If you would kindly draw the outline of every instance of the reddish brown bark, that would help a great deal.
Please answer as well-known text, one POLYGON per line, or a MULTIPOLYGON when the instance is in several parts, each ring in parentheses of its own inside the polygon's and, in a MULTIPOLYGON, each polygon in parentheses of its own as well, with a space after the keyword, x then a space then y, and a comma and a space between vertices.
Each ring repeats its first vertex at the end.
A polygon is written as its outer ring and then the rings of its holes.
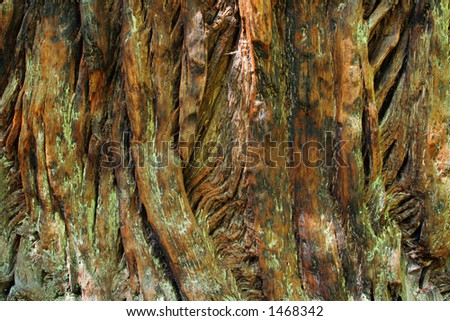
POLYGON ((234 0, 201 2, 196 0, 146 1, 17 1, 7 0, 0 2, 0 147, 0 287, 2 299, 14 300, 97 299, 236 300, 240 299, 299 300, 303 299, 350 300, 437 300, 449 298, 450 201, 449 168, 449 7, 442 1, 296 1, 234 0))

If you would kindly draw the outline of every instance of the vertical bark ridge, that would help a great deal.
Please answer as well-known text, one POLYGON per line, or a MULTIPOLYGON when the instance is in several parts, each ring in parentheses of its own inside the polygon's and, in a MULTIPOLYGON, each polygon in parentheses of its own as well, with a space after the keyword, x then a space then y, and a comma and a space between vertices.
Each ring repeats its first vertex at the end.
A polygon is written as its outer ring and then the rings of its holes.
POLYGON ((257 151, 260 161, 256 166, 246 167, 247 193, 249 197, 246 210, 252 212, 255 217, 255 226, 256 236, 259 240, 259 262, 261 273, 263 293, 268 300, 297 300, 304 298, 298 271, 297 249, 293 235, 292 212, 288 181, 287 160, 286 155, 280 155, 278 150, 274 154, 271 148, 288 140, 288 136, 284 129, 287 125, 288 103, 285 99, 286 86, 285 71, 282 58, 284 53, 281 39, 284 35, 284 18, 285 4, 281 2, 274 3, 262 1, 240 1, 240 11, 243 21, 246 39, 249 45, 251 60, 250 66, 253 79, 249 92, 245 93, 249 96, 249 141, 254 141, 259 143, 257 151))
MULTIPOLYGON (((335 202, 329 191, 331 185, 330 168, 316 163, 320 152, 317 148, 311 149, 314 153, 306 155, 307 142, 324 143, 325 133, 334 131, 334 125, 336 103, 333 86, 334 78, 334 61, 332 55, 333 46, 332 41, 336 22, 331 14, 331 8, 325 3, 311 3, 307 1, 297 1, 288 8, 289 36, 291 47, 289 51, 293 64, 291 92, 293 105, 290 124, 290 136, 293 143, 292 187, 294 214, 298 236, 299 258, 305 291, 312 299, 327 299, 334 298, 343 300, 347 298, 344 273, 339 253, 345 256, 345 245, 347 240, 336 214, 335 202), (329 94, 323 96, 322 92, 329 94)), ((336 135, 340 135, 338 130, 336 135)))
MULTIPOLYGON (((178 52, 181 46, 181 37, 171 32, 165 21, 172 21, 171 15, 177 12, 178 2, 152 4, 153 10, 147 11, 146 7, 137 9, 137 1, 124 8, 125 13, 123 36, 125 41, 124 54, 125 91, 129 118, 134 139, 145 145, 150 143, 143 167, 136 167, 136 179, 140 197, 147 211, 148 219, 158 236, 168 255, 169 261, 183 295, 189 299, 203 300, 210 299, 239 299, 240 295, 231 272, 219 262, 209 237, 198 225, 190 207, 184 187, 180 158, 173 150, 167 150, 167 143, 172 143, 176 123, 175 98, 179 88, 178 74, 176 66, 179 62, 178 52), (150 162, 158 157, 168 160, 166 167, 156 168, 150 162), (142 49, 151 53, 154 58, 139 54, 142 49), (152 42, 148 37, 150 27, 152 31, 152 42), (148 23, 149 27, 143 28, 142 23, 148 23), (133 72, 137 67, 138 73, 133 72)), ((133 155, 137 164, 138 153, 134 151, 133 155)))

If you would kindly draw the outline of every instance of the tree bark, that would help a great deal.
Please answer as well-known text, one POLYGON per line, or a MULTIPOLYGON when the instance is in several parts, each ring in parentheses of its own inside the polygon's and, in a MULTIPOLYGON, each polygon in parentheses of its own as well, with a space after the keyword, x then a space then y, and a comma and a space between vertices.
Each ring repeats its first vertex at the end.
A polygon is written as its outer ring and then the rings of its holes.
POLYGON ((450 296, 450 183, 449 4, 439 0, 357 0, 353 1, 211 0, 127 0, 4 0, 0 2, 0 298, 6 300, 448 300, 450 296))

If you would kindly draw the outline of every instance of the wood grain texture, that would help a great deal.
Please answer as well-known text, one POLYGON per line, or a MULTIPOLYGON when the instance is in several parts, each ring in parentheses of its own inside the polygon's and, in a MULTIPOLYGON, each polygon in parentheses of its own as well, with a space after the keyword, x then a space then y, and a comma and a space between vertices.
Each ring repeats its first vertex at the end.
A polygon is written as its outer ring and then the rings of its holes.
POLYGON ((445 1, 380 0, 331 1, 231 0, 134 0, 66 1, 52 0, 4 1, 0 5, 0 298, 4 300, 448 300, 450 296, 450 209, 449 6, 445 1))

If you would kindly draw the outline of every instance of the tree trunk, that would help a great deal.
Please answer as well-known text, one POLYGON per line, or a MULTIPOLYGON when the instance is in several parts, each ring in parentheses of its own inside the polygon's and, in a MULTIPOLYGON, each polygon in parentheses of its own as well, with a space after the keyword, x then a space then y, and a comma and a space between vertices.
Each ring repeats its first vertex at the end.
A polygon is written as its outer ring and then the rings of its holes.
POLYGON ((0 2, 0 148, 0 298, 10 300, 57 300, 64 299, 105 300, 262 300, 441 300, 450 298, 450 221, 449 2, 438 0, 358 0, 352 1, 268 0, 128 0, 4 0, 0 2))

